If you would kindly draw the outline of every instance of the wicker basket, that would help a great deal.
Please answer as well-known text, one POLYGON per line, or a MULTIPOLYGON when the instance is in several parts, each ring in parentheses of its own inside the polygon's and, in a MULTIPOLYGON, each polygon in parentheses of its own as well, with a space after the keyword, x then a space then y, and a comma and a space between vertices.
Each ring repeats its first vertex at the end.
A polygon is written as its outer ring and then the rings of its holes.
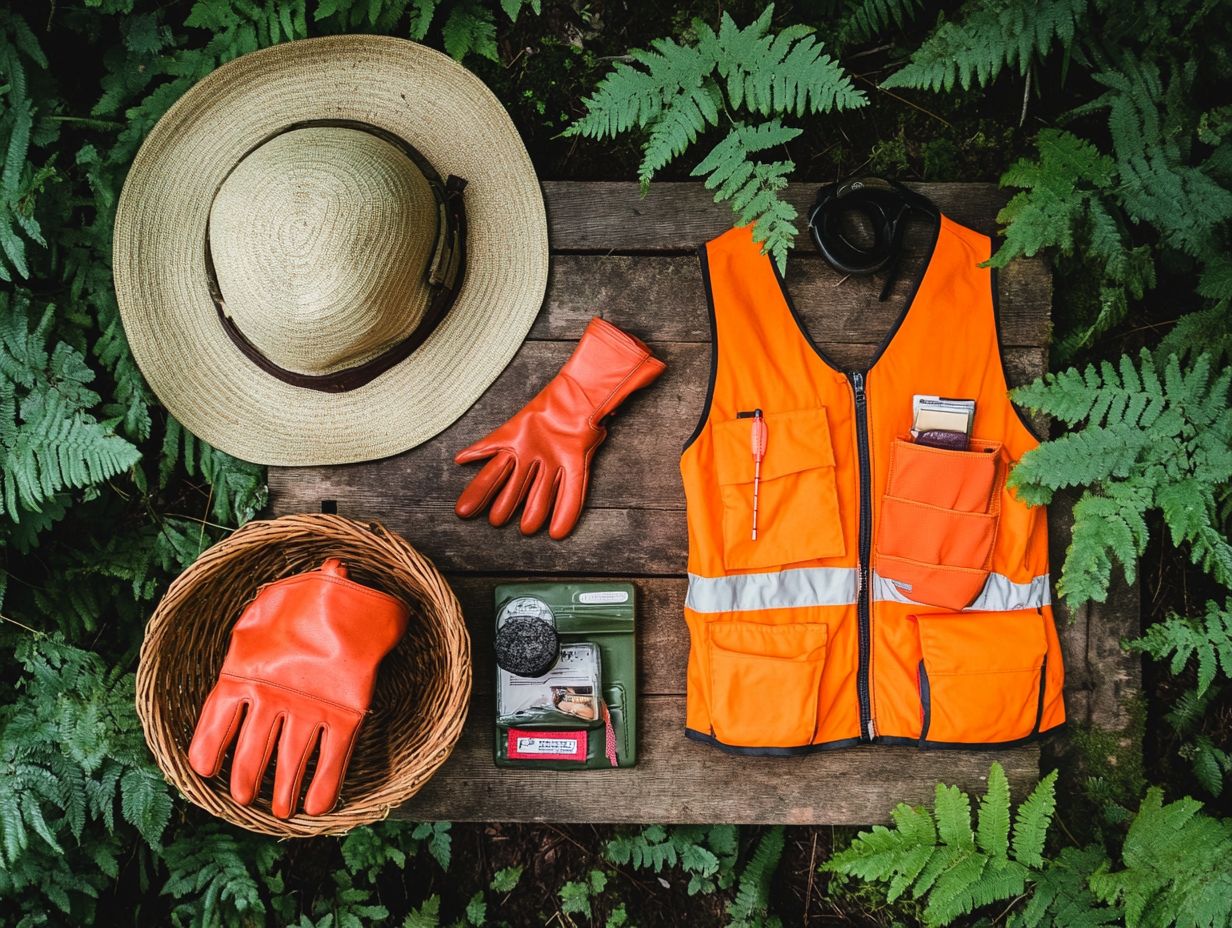
POLYGON ((471 691, 470 640, 457 599, 435 567, 400 537, 377 524, 363 524, 339 516, 313 514, 250 523, 207 551, 172 584, 146 628, 136 683, 137 707, 148 743, 165 776, 185 797, 218 817, 250 830, 287 838, 339 833, 380 819, 417 792, 449 756, 462 730, 471 691), (330 555, 343 558, 352 579, 402 597, 412 608, 407 634, 381 665, 371 712, 360 731, 337 808, 327 815, 276 819, 270 811, 273 763, 254 805, 245 808, 232 800, 227 788, 229 770, 207 781, 189 767, 187 751, 201 706, 215 682, 227 650, 231 626, 262 584, 318 567, 330 555))

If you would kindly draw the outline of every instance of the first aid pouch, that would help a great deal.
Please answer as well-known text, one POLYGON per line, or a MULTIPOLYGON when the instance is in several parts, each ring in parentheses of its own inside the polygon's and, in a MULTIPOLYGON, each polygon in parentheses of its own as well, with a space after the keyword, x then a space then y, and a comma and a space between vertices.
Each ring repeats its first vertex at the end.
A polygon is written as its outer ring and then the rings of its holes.
POLYGON ((499 585, 495 591, 496 632, 499 640, 502 627, 542 622, 551 626, 558 644, 558 654, 545 671, 526 677, 497 665, 494 759, 498 766, 560 770, 633 766, 636 762, 636 590, 631 583, 516 583, 499 585))

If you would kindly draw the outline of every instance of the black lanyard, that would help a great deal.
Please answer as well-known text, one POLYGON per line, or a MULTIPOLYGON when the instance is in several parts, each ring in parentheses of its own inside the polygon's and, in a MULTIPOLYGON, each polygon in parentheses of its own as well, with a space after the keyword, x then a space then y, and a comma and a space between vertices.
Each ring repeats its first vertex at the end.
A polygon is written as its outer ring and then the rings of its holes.
POLYGON ((861 177, 823 186, 818 192, 816 200, 809 213, 808 225, 815 245, 824 259, 841 274, 867 276, 886 270, 887 277, 879 299, 884 301, 892 289, 901 255, 907 217, 912 209, 938 219, 940 211, 932 201, 894 181, 875 177, 861 177), (843 230, 843 215, 854 212, 863 215, 871 225, 874 239, 871 246, 865 247, 852 240, 843 230))

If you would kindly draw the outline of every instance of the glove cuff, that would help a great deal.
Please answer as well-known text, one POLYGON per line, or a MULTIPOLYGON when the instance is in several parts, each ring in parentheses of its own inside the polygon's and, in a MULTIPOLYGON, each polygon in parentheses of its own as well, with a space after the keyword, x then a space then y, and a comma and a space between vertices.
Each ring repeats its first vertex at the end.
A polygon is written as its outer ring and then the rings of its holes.
POLYGON ((573 353, 563 367, 560 373, 576 383, 594 407, 591 423, 596 424, 613 411, 633 392, 652 383, 665 369, 665 364, 655 357, 644 342, 596 315, 590 322, 573 353))

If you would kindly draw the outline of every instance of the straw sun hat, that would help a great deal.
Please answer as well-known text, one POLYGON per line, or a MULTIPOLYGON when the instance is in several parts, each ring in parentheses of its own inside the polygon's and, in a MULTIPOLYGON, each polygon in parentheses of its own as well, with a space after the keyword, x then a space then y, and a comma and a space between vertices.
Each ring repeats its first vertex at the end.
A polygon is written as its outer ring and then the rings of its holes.
POLYGON ((529 157, 509 116, 481 81, 447 56, 411 41, 375 36, 340 36, 287 43, 240 57, 195 84, 157 123, 135 158, 117 206, 113 268, 119 307, 132 352, 155 393, 187 429, 228 453, 258 463, 292 465, 345 463, 395 454, 431 438, 466 411, 509 362, 528 331, 543 300, 549 263, 543 199, 529 157))

